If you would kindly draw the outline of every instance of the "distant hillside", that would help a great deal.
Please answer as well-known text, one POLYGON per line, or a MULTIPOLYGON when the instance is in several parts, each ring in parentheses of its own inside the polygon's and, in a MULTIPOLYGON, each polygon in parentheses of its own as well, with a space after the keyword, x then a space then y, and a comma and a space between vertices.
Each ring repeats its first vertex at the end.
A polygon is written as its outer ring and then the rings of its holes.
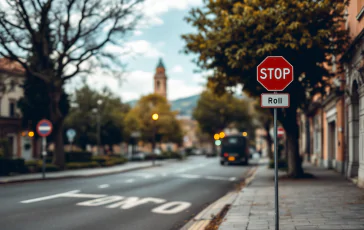
POLYGON ((180 111, 180 115, 185 116, 192 116, 193 111, 197 104, 198 99, 199 101, 200 95, 195 95, 193 96, 192 96, 171 101, 172 109, 172 110, 177 111, 175 110, 180 111))
MULTIPOLYGON (((195 95, 193 96, 192 96, 175 100, 171 101, 170 101, 172 108, 172 110, 176 111, 180 111, 180 115, 185 116, 192 116, 193 110, 196 107, 198 99, 199 99, 200 95, 195 95)), ((132 107, 134 107, 138 101, 139 100, 133 100, 126 103, 132 107)))
MULTIPOLYGON (((200 97, 200 95, 194 95, 185 98, 181 98, 176 100, 170 101, 172 108, 172 110, 176 111, 180 111, 180 114, 178 115, 185 116, 192 116, 193 111, 196 106, 198 101, 200 97)), ((127 102, 131 107, 134 107, 138 101, 139 100, 135 100, 127 102)), ((237 98, 241 98, 239 99, 245 98, 245 96, 237 96, 237 98)))

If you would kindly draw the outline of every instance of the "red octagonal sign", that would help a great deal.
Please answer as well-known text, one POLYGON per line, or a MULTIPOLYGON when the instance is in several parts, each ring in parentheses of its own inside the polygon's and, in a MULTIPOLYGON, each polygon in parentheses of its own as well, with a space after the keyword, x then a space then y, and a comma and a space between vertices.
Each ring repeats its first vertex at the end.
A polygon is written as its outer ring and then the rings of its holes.
POLYGON ((284 57, 280 56, 269 56, 257 66, 257 81, 269 91, 283 91, 293 80, 293 67, 284 57))

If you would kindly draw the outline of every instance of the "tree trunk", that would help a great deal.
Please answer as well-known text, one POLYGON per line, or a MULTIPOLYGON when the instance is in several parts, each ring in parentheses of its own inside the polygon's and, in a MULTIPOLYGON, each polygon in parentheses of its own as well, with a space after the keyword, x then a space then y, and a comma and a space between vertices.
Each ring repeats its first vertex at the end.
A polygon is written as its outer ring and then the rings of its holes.
POLYGON ((64 152, 63 133, 63 128, 64 120, 62 119, 61 118, 58 122, 54 123, 53 124, 53 138, 55 147, 54 152, 53 160, 53 164, 57 165, 62 171, 65 167, 65 157, 64 152))
POLYGON ((270 135, 270 124, 271 124, 270 120, 267 120, 264 124, 264 129, 265 129, 267 134, 266 136, 267 148, 267 152, 269 159, 273 159, 272 145, 273 143, 272 137, 270 135))
POLYGON ((299 153, 299 140, 298 142, 299 134, 299 128, 297 122, 297 116, 296 107, 295 109, 294 107, 289 109, 285 118, 283 122, 284 128, 286 131, 287 140, 288 160, 288 174, 290 177, 297 178, 302 177, 304 173, 303 171, 302 164, 302 159, 299 153))
POLYGON ((50 87, 48 90, 50 98, 50 119, 53 125, 53 139, 55 147, 54 151, 53 162, 56 165, 62 170, 65 168, 64 143, 63 138, 63 133, 64 117, 60 109, 60 101, 62 93, 62 87, 61 85, 58 87, 50 87))

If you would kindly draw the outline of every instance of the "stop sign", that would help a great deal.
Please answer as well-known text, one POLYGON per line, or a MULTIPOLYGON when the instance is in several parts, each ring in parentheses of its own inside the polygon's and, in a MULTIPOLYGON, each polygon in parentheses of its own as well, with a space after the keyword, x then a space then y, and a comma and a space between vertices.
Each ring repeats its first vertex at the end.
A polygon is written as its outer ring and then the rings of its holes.
POLYGON ((269 56, 257 66, 257 81, 269 91, 283 91, 293 80, 293 67, 284 57, 280 56, 269 56))

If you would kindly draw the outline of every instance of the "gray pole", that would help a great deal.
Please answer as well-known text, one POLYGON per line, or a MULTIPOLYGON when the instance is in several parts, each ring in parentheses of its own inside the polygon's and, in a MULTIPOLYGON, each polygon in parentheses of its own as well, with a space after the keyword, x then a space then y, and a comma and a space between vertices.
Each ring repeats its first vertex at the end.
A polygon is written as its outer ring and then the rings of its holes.
POLYGON ((279 230, 279 212, 278 187, 278 162, 277 143, 277 108, 274 108, 274 149, 275 167, 275 229, 278 230, 279 230))
POLYGON ((100 144, 101 140, 99 139, 101 139, 100 134, 101 131, 99 130, 101 129, 100 124, 100 112, 98 108, 97 115, 97 155, 100 155, 100 144))
POLYGON ((42 137, 42 154, 43 158, 42 171, 42 176, 44 180, 45 178, 46 158, 47 153, 46 150, 46 137, 42 137))
POLYGON ((156 120, 153 120, 153 133, 152 148, 152 164, 154 167, 155 163, 155 156, 156 158, 155 154, 156 140, 156 120))

